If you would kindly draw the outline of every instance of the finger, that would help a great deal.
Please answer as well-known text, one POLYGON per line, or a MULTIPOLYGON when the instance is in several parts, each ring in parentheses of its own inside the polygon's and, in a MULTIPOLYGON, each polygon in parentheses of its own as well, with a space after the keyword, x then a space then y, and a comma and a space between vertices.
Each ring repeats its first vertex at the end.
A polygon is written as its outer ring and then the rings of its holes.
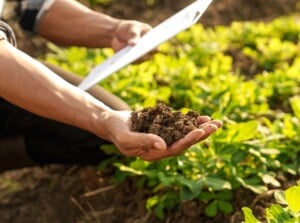
POLYGON ((205 122, 201 124, 200 124, 199 128, 202 128, 210 124, 212 124, 218 127, 219 129, 222 125, 222 122, 218 120, 211 120, 206 122, 205 122))
POLYGON ((113 39, 112 46, 113 50, 116 52, 117 52, 123 48, 127 46, 127 44, 123 42, 121 42, 121 41, 117 39, 113 39))
POLYGON ((174 143, 168 148, 168 153, 169 151, 170 155, 177 155, 181 153, 188 148, 194 144, 197 143, 199 138, 205 134, 205 131, 202 129, 196 129, 194 130, 188 134, 183 138, 174 143))
POLYGON ((192 131, 183 138, 179 140, 173 144, 166 150, 158 150, 154 151, 154 150, 150 148, 150 150, 142 156, 141 156, 144 160, 151 161, 159 160, 166 157, 175 156, 180 154, 193 145, 207 138, 208 137, 219 128, 220 121, 215 121, 216 124, 210 123, 211 124, 206 124, 203 128, 199 129, 196 129, 192 131))
POLYGON ((199 136, 197 140, 197 142, 203 141, 203 140, 207 138, 219 128, 219 126, 213 123, 210 123, 206 125, 201 128, 204 132, 204 134, 200 135, 199 136))
POLYGON ((207 138, 214 132, 219 128, 219 126, 212 123, 208 124, 207 124, 200 129, 196 129, 187 134, 185 137, 179 140, 173 144, 171 146, 168 150, 173 152, 173 155, 175 155, 179 154, 187 148, 188 148, 197 143, 207 138))
POLYGON ((141 37, 142 34, 140 29, 138 28, 140 27, 135 26, 133 27, 130 29, 129 28, 128 35, 128 44, 132 46, 136 44, 137 44, 137 43, 141 37))
POLYGON ((175 156, 176 156, 180 154, 193 145, 199 142, 200 141, 205 139, 211 134, 218 129, 218 126, 211 124, 206 126, 202 129, 196 129, 192 131, 183 138, 179 140, 170 146, 168 149, 164 151, 160 151, 153 154, 153 152, 151 155, 147 154, 149 156, 144 156, 143 159, 149 161, 153 161, 168 157, 175 156))
POLYGON ((131 133, 128 138, 128 140, 127 144, 130 149, 130 147, 135 148, 142 148, 146 150, 154 149, 159 150, 163 150, 161 151, 167 150, 167 146, 165 141, 159 136, 154 134, 140 133, 131 133))
POLYGON ((197 122, 200 124, 205 123, 211 121, 211 118, 208 116, 201 116, 197 117, 197 122))
POLYGON ((159 160, 166 157, 175 156, 180 154, 193 145, 207 138, 214 132, 219 128, 220 128, 222 124, 220 121, 216 120, 209 121, 211 119, 207 116, 202 116, 203 120, 202 121, 208 121, 202 127, 203 128, 196 129, 192 131, 183 138, 179 140, 173 144, 166 150, 154 150, 150 148, 150 150, 142 156, 140 157, 147 161, 154 161, 159 160))
POLYGON ((147 25, 144 24, 143 27, 141 34, 141 36, 142 36, 149 32, 152 28, 151 26, 147 25))
POLYGON ((128 44, 131 45, 135 45, 140 39, 140 38, 152 29, 152 27, 146 24, 142 24, 138 23, 140 24, 133 24, 132 23, 131 28, 127 29, 129 30, 128 35, 128 44))
POLYGON ((222 126, 222 122, 219 120, 211 120, 209 123, 214 125, 218 127, 219 128, 223 127, 222 126))

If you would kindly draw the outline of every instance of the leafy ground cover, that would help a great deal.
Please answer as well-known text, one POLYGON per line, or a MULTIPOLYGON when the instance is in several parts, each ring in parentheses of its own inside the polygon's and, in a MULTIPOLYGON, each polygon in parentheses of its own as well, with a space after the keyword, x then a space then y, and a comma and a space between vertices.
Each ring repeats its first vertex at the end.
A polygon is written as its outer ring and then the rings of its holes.
MULTIPOLYGON (((71 199, 81 214, 70 212, 68 222, 205 222, 250 222, 266 221, 270 215, 265 217, 265 208, 276 202, 272 195, 278 190, 286 189, 295 184, 299 177, 300 113, 300 28, 298 15, 292 15, 277 18, 268 22, 234 22, 227 26, 204 27, 200 23, 188 31, 180 34, 169 42, 162 45, 159 52, 151 60, 138 65, 131 65, 101 82, 102 86, 114 92, 125 100, 136 110, 163 102, 171 107, 184 113, 192 110, 223 120, 224 127, 208 140, 195 146, 180 156, 153 163, 146 162, 139 159, 129 159, 115 155, 112 159, 100 164, 97 173, 88 169, 82 175, 87 192, 71 199), (77 216, 71 220, 71 215, 77 216)), ((110 49, 92 51, 81 48, 62 49, 52 45, 50 47, 54 53, 48 55, 46 60, 85 76, 91 68, 113 53, 110 49)), ((8 174, 1 185, 2 190, 10 187, 11 191, 2 196, 8 202, 0 205, 1 209, 17 206, 23 202, 16 200, 9 206, 10 198, 20 195, 22 184, 11 181, 8 174)), ((52 196, 64 176, 57 176, 52 183, 48 177, 41 178, 51 188, 52 196)), ((70 179, 71 185, 64 181, 68 195, 75 182, 70 176, 76 175, 76 168, 71 167, 65 176, 70 179)), ((49 221, 47 215, 37 214, 37 222, 49 221)), ((300 198, 296 188, 287 193, 300 198)), ((6 222, 14 218, 6 212, 6 222)), ((114 148, 106 147, 107 152, 114 153, 114 148)), ((276 204, 270 210, 281 210, 276 204)), ((292 210, 299 211, 295 205, 291 204, 292 210)), ((25 219, 12 222, 29 222, 25 219)), ((38 185, 32 184, 31 188, 36 189, 38 185)), ((27 199, 30 193, 20 198, 27 199)), ((57 219, 49 222, 61 222, 57 219)), ((31 170, 22 170, 26 173, 31 170)))
MULTIPOLYGON (((269 222, 279 223, 284 222, 295 222, 295 223, 300 221, 300 205, 298 199, 299 199, 300 189, 300 185, 296 185, 289 188, 285 191, 281 191, 274 195, 277 195, 277 204, 273 204, 269 207, 266 208, 265 215, 266 221, 269 222)), ((245 217, 245 223, 258 223, 261 221, 260 220, 256 218, 253 214, 251 209, 244 207, 243 210, 245 217)))
MULTIPOLYGON (((219 214, 225 217, 233 213, 234 190, 245 189, 257 194, 265 193, 271 188, 280 188, 284 187, 281 177, 297 179, 299 172, 298 164, 300 144, 299 132, 300 114, 300 81, 299 74, 300 68, 299 49, 300 19, 296 16, 287 16, 278 18, 269 23, 255 22, 234 22, 229 26, 217 26, 213 28, 205 28, 200 24, 193 27, 188 31, 181 33, 174 39, 162 45, 159 52, 151 60, 138 65, 131 65, 102 82, 102 86, 114 92, 124 99, 135 109, 152 106, 162 101, 173 108, 186 112, 192 109, 223 121, 224 128, 207 141, 194 146, 181 156, 164 160, 157 163, 150 163, 137 159, 132 159, 110 161, 109 164, 115 166, 114 180, 121 182, 133 176, 137 177, 139 186, 150 190, 151 194, 146 200, 147 210, 152 211, 160 219, 165 219, 169 211, 178 208, 182 202, 194 200, 205 205, 202 214, 212 219, 219 214), (247 59, 253 70, 251 75, 245 70, 241 70, 234 65, 233 54, 247 59)), ((53 48, 57 53, 48 57, 49 61, 59 64, 78 73, 86 73, 90 68, 88 64, 80 62, 86 58, 91 58, 90 65, 100 61, 112 53, 110 50, 89 51, 85 49, 75 48, 64 50, 53 48)))

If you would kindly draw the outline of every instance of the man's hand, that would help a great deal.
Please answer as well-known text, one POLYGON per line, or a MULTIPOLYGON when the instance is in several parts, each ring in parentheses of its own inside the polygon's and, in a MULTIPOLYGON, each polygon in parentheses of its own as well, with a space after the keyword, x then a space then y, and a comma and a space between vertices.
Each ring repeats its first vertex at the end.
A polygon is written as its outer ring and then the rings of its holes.
POLYGON ((109 140, 116 145, 121 153, 127 156, 135 157, 139 157, 147 161, 156 161, 164 158, 178 155, 187 149, 191 146, 207 138, 208 137, 219 128, 222 126, 221 122, 217 120, 212 120, 207 116, 199 116, 199 122, 203 123, 200 128, 192 131, 183 138, 172 144, 171 146, 167 147, 166 142, 162 138, 158 136, 153 134, 139 133, 130 131, 130 111, 111 111, 109 112, 105 112, 105 116, 106 121, 102 123, 106 123, 104 127, 107 131, 109 140))
POLYGON ((114 50, 117 51, 128 45, 135 45, 142 36, 150 30, 151 30, 151 26, 147 24, 140 22, 132 20, 120 20, 120 21, 116 27, 114 36, 112 40, 112 44, 111 45, 114 50))
POLYGON ((118 19, 99 12, 94 11, 76 1, 61 0, 54 2, 37 23, 36 32, 45 38, 57 44, 61 44, 67 46, 82 46, 92 48, 97 48, 110 47, 114 49, 114 51, 118 51, 128 45, 135 45, 141 37, 151 29, 151 26, 145 23, 133 20, 118 19))
MULTIPOLYGON (((115 30, 115 34, 113 39, 112 40, 111 46, 114 50, 116 52, 123 48, 127 46, 132 46, 136 44, 142 36, 152 29, 150 25, 140 22, 133 20, 120 20, 115 30)), ((154 54, 158 52, 158 49, 155 49, 145 55, 133 63, 138 64, 145 61, 151 59, 154 54)))

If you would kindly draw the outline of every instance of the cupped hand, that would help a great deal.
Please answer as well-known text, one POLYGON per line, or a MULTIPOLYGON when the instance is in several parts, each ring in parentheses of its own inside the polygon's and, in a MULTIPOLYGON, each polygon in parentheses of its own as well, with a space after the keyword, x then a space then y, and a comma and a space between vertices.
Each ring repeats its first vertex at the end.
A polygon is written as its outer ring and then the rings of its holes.
POLYGON ((156 161, 168 157, 175 156, 180 154, 191 146, 205 139, 222 126, 221 122, 217 120, 211 120, 211 118, 207 116, 200 116, 198 119, 201 124, 200 128, 192 131, 185 136, 168 147, 166 143, 160 136, 152 134, 146 133, 142 133, 134 132, 130 131, 130 111, 111 111, 106 117, 105 127, 107 131, 109 140, 116 145, 121 153, 127 156, 134 157, 139 157, 147 161, 156 161))

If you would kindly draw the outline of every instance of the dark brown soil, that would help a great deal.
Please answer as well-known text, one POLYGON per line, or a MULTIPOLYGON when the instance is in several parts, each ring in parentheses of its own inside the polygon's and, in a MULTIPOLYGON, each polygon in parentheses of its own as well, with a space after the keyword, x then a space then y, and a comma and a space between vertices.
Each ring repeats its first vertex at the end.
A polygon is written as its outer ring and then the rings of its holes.
MULTIPOLYGON (((167 213, 166 218, 162 221, 158 221, 152 214, 148 214, 145 208, 146 199, 151 193, 148 189, 138 187, 134 178, 123 184, 117 185, 111 183, 109 179, 111 175, 110 170, 100 173, 96 172, 96 167, 76 167, 51 165, 44 167, 37 167, 11 171, 0 174, 0 222, 7 223, 127 223, 154 223, 158 222, 191 223, 199 222, 204 223, 241 223, 242 219, 241 206, 247 206, 252 207, 256 215, 261 215, 264 211, 264 207, 268 206, 272 200, 272 194, 257 195, 244 190, 235 191, 234 200, 234 213, 230 216, 219 216, 213 219, 205 218, 203 204, 194 201, 185 203, 178 209, 167 213)), ((297 3, 299 8, 300 0, 251 0, 247 1, 229 0, 215 0, 200 20, 205 26, 228 25, 234 20, 269 20, 281 15, 297 12, 297 3)), ((142 20, 154 25, 161 21, 193 0, 154 0, 153 6, 146 6, 145 1, 119 0, 105 7, 100 7, 96 9, 118 17, 142 20)), ((44 39, 34 37, 27 33, 23 33, 18 30, 17 34, 19 48, 33 56, 42 56, 47 50, 44 39)), ((238 53, 230 52, 237 62, 236 66, 247 69, 249 62, 246 58, 240 58, 238 53)), ((290 180, 282 179, 288 185, 290 180)))
POLYGON ((197 117, 201 116, 195 111, 190 111, 186 114, 183 114, 179 111, 175 111, 171 108, 164 104, 160 103, 154 107, 145 108, 139 111, 132 112, 132 116, 131 120, 132 126, 132 131, 148 133, 152 133, 160 136, 166 141, 167 145, 171 145, 174 142, 182 138, 191 131, 197 128, 199 128, 202 123, 197 122, 197 117))

